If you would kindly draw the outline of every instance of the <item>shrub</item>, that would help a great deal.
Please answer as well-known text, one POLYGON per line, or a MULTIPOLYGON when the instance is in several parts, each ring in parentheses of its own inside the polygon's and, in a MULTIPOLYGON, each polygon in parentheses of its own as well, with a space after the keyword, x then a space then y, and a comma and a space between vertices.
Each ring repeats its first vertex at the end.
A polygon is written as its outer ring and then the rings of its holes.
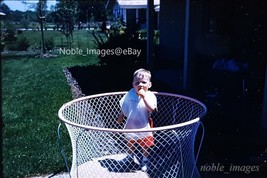
POLYGON ((127 28, 125 23, 120 19, 116 21, 112 23, 112 24, 110 28, 110 35, 117 35, 127 33, 127 28))
POLYGON ((13 51, 17 51, 18 49, 17 44, 9 44, 5 45, 5 48, 8 50, 13 51))
POLYGON ((17 39, 16 33, 14 29, 10 28, 8 29, 7 29, 5 33, 4 40, 5 42, 12 43, 16 41, 17 39))
POLYGON ((136 67, 145 65, 146 53, 146 40, 142 40, 138 39, 138 35, 137 33, 128 31, 126 27, 124 22, 120 20, 114 22, 111 27, 109 33, 110 34, 106 34, 107 40, 104 40, 102 36, 100 35, 97 36, 93 31, 92 35, 94 36, 96 45, 98 50, 102 52, 98 56, 102 65, 107 65, 116 67, 122 65, 126 67, 129 66, 136 66, 136 67), (114 51, 119 48, 121 48, 121 50, 141 50, 141 54, 139 56, 131 54, 132 53, 126 54, 121 53, 120 55, 115 54, 105 55, 101 55, 103 51, 104 52, 110 50, 114 50, 114 51))
POLYGON ((4 42, 0 42, 0 52, 2 52, 3 51, 5 47, 5 43, 4 42))
POLYGON ((48 38, 50 39, 46 39, 45 42, 45 48, 48 50, 52 50, 55 46, 55 44, 53 38, 48 38))
POLYGON ((107 41, 105 43, 104 40, 100 37, 102 36, 95 37, 97 42, 96 42, 98 50, 102 52, 98 56, 102 65, 107 65, 115 67, 120 66, 143 66, 145 65, 146 53, 146 41, 144 40, 140 40, 138 39, 138 35, 134 35, 126 33, 127 34, 118 34, 109 36, 107 41), (124 53, 116 54, 115 51, 119 48, 122 50, 128 50, 129 53, 124 53), (131 51, 133 50, 141 50, 141 54, 138 56, 131 53, 131 51), (110 50, 114 50, 114 53, 109 54, 105 55, 101 55, 105 52, 109 51, 110 50))
POLYGON ((29 48, 30 44, 29 40, 24 36, 22 36, 17 42, 17 50, 20 51, 25 51, 29 48))

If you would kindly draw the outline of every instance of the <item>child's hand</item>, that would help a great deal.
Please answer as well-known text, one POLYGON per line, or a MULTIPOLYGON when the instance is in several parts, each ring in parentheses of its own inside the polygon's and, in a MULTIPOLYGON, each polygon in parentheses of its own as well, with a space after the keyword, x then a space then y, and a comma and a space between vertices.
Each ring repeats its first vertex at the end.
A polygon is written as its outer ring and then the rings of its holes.
POLYGON ((141 89, 136 93, 142 98, 144 98, 146 93, 147 92, 143 89, 141 89))
POLYGON ((122 113, 121 113, 118 118, 117 121, 120 125, 121 124, 124 118, 124 114, 122 113))

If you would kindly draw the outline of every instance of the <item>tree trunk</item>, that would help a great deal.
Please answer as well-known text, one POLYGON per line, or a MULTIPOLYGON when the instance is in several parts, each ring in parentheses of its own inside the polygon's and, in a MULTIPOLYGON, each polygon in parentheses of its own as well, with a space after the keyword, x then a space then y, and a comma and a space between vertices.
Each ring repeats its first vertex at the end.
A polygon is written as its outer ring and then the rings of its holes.
POLYGON ((41 23, 40 21, 41 28, 41 32, 42 46, 42 51, 44 55, 46 53, 45 46, 44 38, 43 25, 43 20, 42 13, 40 14, 41 18, 40 16, 41 23))

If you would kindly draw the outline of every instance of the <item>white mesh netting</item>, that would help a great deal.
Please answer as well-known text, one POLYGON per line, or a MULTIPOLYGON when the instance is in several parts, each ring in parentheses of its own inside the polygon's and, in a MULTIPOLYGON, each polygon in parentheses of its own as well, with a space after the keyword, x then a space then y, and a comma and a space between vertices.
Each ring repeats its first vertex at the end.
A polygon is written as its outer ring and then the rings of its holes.
POLYGON ((145 132, 142 130, 123 130, 124 124, 118 124, 117 119, 120 111, 119 101, 126 92, 115 92, 88 96, 74 100, 63 105, 59 111, 59 117, 66 125, 71 139, 73 154, 72 165, 70 173, 71 177, 99 177, 103 178, 112 177, 119 177, 123 178, 128 177, 161 177, 175 177, 179 178, 198 177, 199 175, 196 167, 195 150, 194 146, 196 133, 200 123, 199 119, 205 115, 206 111, 206 107, 200 102, 194 99, 176 94, 162 93, 155 92, 158 104, 158 111, 153 113, 154 128, 149 130, 145 130, 153 132, 154 140, 154 146, 150 147, 149 154, 149 168, 145 173, 140 170, 140 161, 142 157, 141 150, 137 144, 134 154, 136 156, 131 160, 127 159, 127 144, 125 137, 125 132, 145 132))

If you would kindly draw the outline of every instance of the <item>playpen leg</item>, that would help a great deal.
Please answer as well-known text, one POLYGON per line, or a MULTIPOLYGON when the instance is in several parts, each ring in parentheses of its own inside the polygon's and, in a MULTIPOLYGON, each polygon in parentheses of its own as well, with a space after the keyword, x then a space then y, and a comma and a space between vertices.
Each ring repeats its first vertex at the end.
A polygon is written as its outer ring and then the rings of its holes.
POLYGON ((200 120, 200 125, 202 128, 202 134, 198 149, 197 148, 197 153, 195 159, 194 167, 191 174, 191 178, 195 177, 196 176, 200 177, 200 173, 198 171, 196 167, 197 162, 201 147, 202 147, 202 145, 204 138, 205 130, 204 125, 200 120), (195 173, 196 171, 198 175, 193 174, 195 173))
POLYGON ((69 168, 67 159, 63 146, 61 142, 61 135, 60 134, 61 122, 58 126, 57 130, 58 138, 59 147, 61 152, 61 154, 64 160, 65 164, 66 167, 70 177, 71 177, 70 173, 70 169, 69 168))

